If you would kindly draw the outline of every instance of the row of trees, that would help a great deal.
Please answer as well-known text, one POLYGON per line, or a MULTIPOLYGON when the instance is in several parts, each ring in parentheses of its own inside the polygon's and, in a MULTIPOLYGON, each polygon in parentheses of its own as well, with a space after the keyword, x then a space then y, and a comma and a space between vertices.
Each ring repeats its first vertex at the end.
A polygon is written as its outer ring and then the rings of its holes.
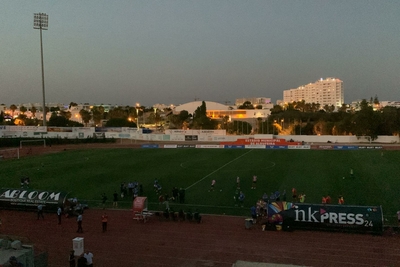
POLYGON ((400 109, 395 107, 387 106, 382 109, 375 111, 373 109, 374 102, 362 100, 360 104, 360 111, 348 110, 346 104, 336 112, 332 112, 330 109, 318 110, 310 110, 299 108, 298 103, 293 103, 292 109, 290 106, 284 110, 275 106, 270 116, 266 121, 258 120, 258 132, 271 133, 316 135, 314 134, 327 135, 344 135, 371 136, 373 140, 379 135, 399 135, 400 129, 400 109))

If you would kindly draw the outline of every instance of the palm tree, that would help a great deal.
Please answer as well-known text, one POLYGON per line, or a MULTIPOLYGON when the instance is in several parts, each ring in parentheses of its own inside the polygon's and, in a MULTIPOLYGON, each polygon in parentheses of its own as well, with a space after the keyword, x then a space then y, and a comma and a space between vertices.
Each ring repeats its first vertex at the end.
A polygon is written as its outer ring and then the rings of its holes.
POLYGON ((12 110, 12 117, 14 117, 14 113, 17 108, 18 107, 14 104, 13 103, 10 107, 10 110, 12 110))
POLYGON ((36 117, 36 114, 37 110, 35 106, 32 106, 31 110, 33 117, 36 117))

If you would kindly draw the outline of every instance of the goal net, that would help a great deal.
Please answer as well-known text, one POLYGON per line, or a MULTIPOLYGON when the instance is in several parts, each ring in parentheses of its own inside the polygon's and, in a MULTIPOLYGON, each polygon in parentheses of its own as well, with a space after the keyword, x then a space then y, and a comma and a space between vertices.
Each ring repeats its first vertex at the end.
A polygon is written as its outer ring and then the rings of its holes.
POLYGON ((41 146, 46 147, 46 140, 44 139, 38 139, 36 140, 21 140, 20 143, 20 149, 33 146, 41 146))
POLYGON ((0 161, 4 159, 8 159, 15 158, 19 159, 20 155, 19 153, 19 149, 17 148, 12 148, 10 149, 0 149, 0 161))

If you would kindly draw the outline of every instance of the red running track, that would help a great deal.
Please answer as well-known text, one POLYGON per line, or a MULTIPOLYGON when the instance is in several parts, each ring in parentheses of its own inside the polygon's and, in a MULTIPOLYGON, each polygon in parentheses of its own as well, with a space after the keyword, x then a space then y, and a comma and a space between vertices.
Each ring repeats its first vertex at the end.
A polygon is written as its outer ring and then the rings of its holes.
POLYGON ((107 233, 102 233, 101 218, 103 210, 90 209, 83 214, 83 234, 77 234, 76 218, 64 218, 61 225, 57 225, 57 216, 53 214, 45 214, 45 220, 37 220, 35 212, 0 211, 2 224, 1 234, 24 237, 34 243, 36 252, 48 251, 49 266, 68 266, 67 260, 69 252, 72 248, 72 239, 76 237, 84 237, 84 248, 94 253, 94 263, 95 267, 108 266, 144 266, 148 267, 163 266, 231 266, 236 260, 315 266, 400 266, 400 236, 377 236, 358 234, 302 231, 286 232, 263 232, 259 229, 245 230, 243 217, 203 216, 203 224, 184 222, 160 221, 156 217, 145 223, 134 221, 130 211, 122 210, 106 210, 109 217, 107 233))

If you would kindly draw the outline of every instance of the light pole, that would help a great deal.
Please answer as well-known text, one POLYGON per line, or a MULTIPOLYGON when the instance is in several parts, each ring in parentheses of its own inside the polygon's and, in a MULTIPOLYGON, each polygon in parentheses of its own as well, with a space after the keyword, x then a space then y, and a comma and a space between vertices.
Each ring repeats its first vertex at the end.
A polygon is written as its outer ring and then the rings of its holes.
POLYGON ((45 93, 44 72, 43 52, 42 35, 42 30, 47 30, 48 26, 48 17, 49 16, 44 13, 34 13, 34 29, 39 29, 40 31, 40 35, 41 55, 41 59, 42 79, 42 83, 43 103, 43 126, 46 126, 46 119, 45 98, 45 93))
POLYGON ((136 107, 137 119, 137 131, 139 131, 139 108, 140 104, 138 103, 136 103, 136 107))
POLYGON ((157 108, 153 108, 154 110, 154 118, 156 129, 157 127, 157 117, 156 119, 157 112, 157 108))

